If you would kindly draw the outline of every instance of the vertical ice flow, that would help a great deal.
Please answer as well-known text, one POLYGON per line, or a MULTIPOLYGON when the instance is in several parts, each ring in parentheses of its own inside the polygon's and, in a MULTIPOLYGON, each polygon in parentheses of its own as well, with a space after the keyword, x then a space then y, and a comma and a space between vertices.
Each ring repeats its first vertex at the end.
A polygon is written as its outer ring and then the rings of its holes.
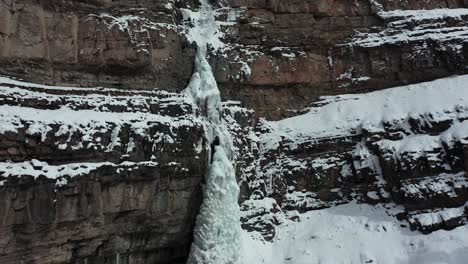
POLYGON ((219 125, 221 108, 221 100, 219 91, 210 66, 206 59, 206 47, 199 47, 195 59, 195 70, 187 87, 184 91, 187 95, 191 96, 198 105, 204 116, 206 116, 211 123, 219 125))
POLYGON ((190 39, 198 44, 194 73, 184 93, 191 97, 201 110, 208 122, 208 139, 211 144, 217 136, 221 144, 214 146, 213 153, 205 179, 206 183, 203 187, 203 201, 196 222, 196 226, 194 230, 194 238, 187 264, 229 264, 238 263, 240 247, 240 212, 238 202, 239 188, 237 184, 233 163, 228 157, 227 153, 232 153, 232 141, 227 134, 220 119, 221 111, 221 102, 220 93, 211 68, 206 58, 208 48, 216 49, 222 46, 220 39, 221 34, 216 25, 215 17, 216 13, 206 0, 202 0, 198 12, 190 12, 190 18, 193 25, 188 34, 190 39))

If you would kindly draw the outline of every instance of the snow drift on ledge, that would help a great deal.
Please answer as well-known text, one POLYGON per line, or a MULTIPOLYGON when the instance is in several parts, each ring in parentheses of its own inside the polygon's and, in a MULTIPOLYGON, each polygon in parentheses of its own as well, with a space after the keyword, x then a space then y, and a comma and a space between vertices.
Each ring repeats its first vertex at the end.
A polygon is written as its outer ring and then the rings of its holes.
MULTIPOLYGON (((383 131, 383 122, 388 123, 422 117, 437 120, 453 119, 452 115, 465 114, 463 110, 468 109, 468 75, 441 79, 429 82, 404 86, 363 94, 348 94, 336 96, 326 96, 322 97, 318 107, 311 107, 308 113, 275 122, 268 122, 274 131, 270 134, 263 136, 263 141, 267 147, 275 143, 280 135, 292 139, 293 141, 304 140, 304 135, 313 138, 324 138, 360 134, 364 130, 375 132, 383 131)), ((460 129, 468 129, 465 125, 460 129)), ((463 116, 458 119, 465 119, 463 116)))
MULTIPOLYGON (((243 231, 242 241, 243 253, 243 263, 294 264, 353 264, 368 263, 391 264, 468 264, 468 226, 464 225, 449 231, 441 230, 425 235, 417 231, 411 231, 408 222, 397 220, 396 214, 406 209, 394 204, 374 205, 350 203, 297 215, 297 211, 284 211, 284 215, 294 215, 299 217, 294 221, 284 218, 281 224, 277 225, 275 238, 270 242, 263 242, 252 233, 243 231)), ((324 97, 305 114, 274 122, 264 122, 270 128, 269 132, 258 136, 264 152, 276 149, 285 137, 295 146, 307 141, 312 141, 324 138, 336 138, 359 135, 369 130, 375 133, 384 132, 384 124, 402 124, 402 129, 409 125, 410 118, 426 120, 429 125, 435 121, 453 120, 454 124, 446 131, 436 136, 412 134, 408 128, 409 135, 400 141, 384 141, 386 146, 397 148, 396 154, 409 150, 415 152, 429 148, 435 143, 467 142, 468 138, 468 75, 464 75, 417 84, 404 86, 363 94, 354 94, 324 97)), ((430 224, 449 219, 453 214, 461 215, 468 207, 467 202, 464 206, 418 215, 425 219, 417 219, 430 224)), ((451 191, 450 186, 431 182, 425 187, 433 189, 448 187, 444 191, 451 191)), ((464 179, 464 172, 457 174, 441 174, 442 178, 464 179)), ((252 200, 261 204, 265 200, 252 200)))
POLYGON ((269 264, 354 264, 368 263, 389 264, 463 264, 468 262, 468 226, 462 226, 450 231, 440 230, 427 235, 411 231, 407 228, 402 227, 403 222, 399 222, 395 217, 389 216, 398 210, 394 208, 386 208, 380 205, 375 206, 359 204, 349 204, 321 210, 308 212, 299 216, 299 220, 295 222, 288 220, 278 228, 277 236, 271 243, 253 239, 248 233, 244 232, 242 239, 244 263, 269 264))

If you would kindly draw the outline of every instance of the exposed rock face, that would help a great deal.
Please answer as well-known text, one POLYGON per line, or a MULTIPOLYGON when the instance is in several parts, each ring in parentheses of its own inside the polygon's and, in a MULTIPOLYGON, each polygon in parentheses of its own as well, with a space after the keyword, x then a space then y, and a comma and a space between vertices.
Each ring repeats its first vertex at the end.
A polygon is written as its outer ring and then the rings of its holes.
POLYGON ((193 226, 201 200, 200 184, 206 168, 207 154, 204 139, 204 127, 192 105, 183 97, 175 94, 150 92, 138 93, 104 89, 83 90, 67 88, 29 87, 17 84, 1 84, 0 143, 0 185, 1 245, 0 262, 5 263, 184 263, 191 243, 193 226))
POLYGON ((466 12, 435 16, 420 16, 411 12, 390 14, 380 12, 398 9, 410 10, 444 8, 461 8, 466 4, 462 1, 271 1, 234 1, 228 1, 231 6, 245 8, 230 40, 232 47, 223 55, 227 60, 216 59, 217 77, 225 97, 242 101, 247 107, 255 109, 259 116, 275 119, 292 115, 312 102, 318 100, 318 96, 369 91, 404 84, 426 81, 459 73, 466 72, 466 26, 468 18, 466 12), (237 72, 242 65, 237 61, 246 61, 250 69, 248 74, 235 79, 231 72, 237 72), (377 38, 383 38, 378 42, 372 42, 377 38))
POLYGON ((185 39, 178 25, 180 21, 180 11, 168 1, 142 1, 138 4, 127 1, 19 1, 1 0, 0 5, 0 61, 2 65, 1 74, 23 77, 33 81, 59 85, 122 87, 136 89, 157 87, 174 91, 185 86, 191 75, 193 63, 194 50, 185 39))
MULTIPOLYGON (((231 9, 220 9, 218 19, 223 22, 225 49, 212 56, 211 62, 224 99, 241 100, 247 107, 255 109, 258 116, 276 119, 294 114, 321 96, 364 91, 429 80, 466 71, 466 26, 468 17, 466 13, 426 17, 408 14, 393 15, 380 12, 398 9, 410 10, 465 7, 465 1, 371 1, 367 0, 349 1, 249 1, 230 0, 225 3, 231 9), (391 38, 398 34, 408 37, 400 40, 391 38), (372 43, 374 37, 383 37, 383 41, 372 43)), ((167 0, 130 2, 126 1, 19 1, 1 0, 0 5, 0 53, 1 73, 46 83, 86 86, 108 86, 135 89, 160 89, 179 91, 185 87, 191 75, 195 50, 185 38, 186 24, 182 19, 181 8, 193 8, 197 4, 188 0, 174 3, 167 0)))

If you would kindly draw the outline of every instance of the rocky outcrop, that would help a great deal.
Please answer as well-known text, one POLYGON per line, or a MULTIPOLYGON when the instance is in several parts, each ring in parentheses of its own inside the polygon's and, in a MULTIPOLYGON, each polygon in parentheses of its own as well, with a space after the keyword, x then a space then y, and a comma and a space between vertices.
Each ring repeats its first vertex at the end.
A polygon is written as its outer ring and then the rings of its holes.
POLYGON ((232 130, 236 137, 242 139, 241 146, 246 146, 238 164, 243 194, 241 202, 244 211, 242 220, 245 229, 260 232, 268 240, 275 236, 275 227, 285 218, 295 219, 298 213, 325 208, 344 203, 353 202, 374 204, 381 203, 398 212, 396 216, 410 227, 427 233, 440 229, 452 229, 465 223, 467 218, 468 184, 466 161, 467 155, 468 126, 465 83, 467 78, 463 76, 424 84, 403 87, 362 95, 346 95, 326 98, 303 115, 277 122, 261 122, 255 127, 232 130), (424 102, 418 102, 417 98, 424 98, 424 102), (439 98, 446 103, 438 103, 439 98))
POLYGON ((190 247, 194 223, 201 200, 201 182, 206 169, 207 153, 204 126, 193 105, 184 96, 163 92, 127 92, 110 89, 79 89, 33 85, 3 78, 0 87, 0 128, 0 227, 0 262, 5 263, 184 263, 190 247))

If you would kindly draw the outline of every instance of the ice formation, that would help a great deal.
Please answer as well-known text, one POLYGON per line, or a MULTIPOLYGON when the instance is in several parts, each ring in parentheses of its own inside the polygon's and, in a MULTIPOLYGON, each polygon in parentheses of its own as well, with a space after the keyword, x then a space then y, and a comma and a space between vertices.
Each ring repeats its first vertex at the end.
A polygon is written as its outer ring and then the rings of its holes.
POLYGON ((187 87, 184 91, 184 93, 190 96, 197 103, 203 114, 210 121, 215 124, 219 123, 220 118, 221 104, 220 94, 210 66, 206 59, 206 47, 199 47, 197 53, 195 60, 195 70, 187 87))
POLYGON ((183 93, 192 98, 208 121, 208 140, 212 143, 217 138, 221 144, 214 144, 211 150, 213 155, 206 176, 206 184, 203 188, 203 202, 197 218, 193 241, 190 254, 187 263, 212 264, 238 263, 240 248, 240 211, 238 203, 239 188, 236 181, 235 172, 232 162, 227 155, 232 152, 232 144, 230 138, 222 132, 222 123, 220 119, 221 111, 221 102, 220 93, 211 68, 206 58, 208 48, 219 48, 220 44, 219 35, 215 21, 215 12, 206 0, 202 0, 199 12, 188 12, 193 26, 188 33, 190 39, 197 43, 198 48, 195 60, 195 70, 188 86, 183 93))
POLYGON ((235 172, 231 162, 228 158, 222 146, 215 146, 216 150, 211 164, 206 177, 206 184, 204 187, 204 200, 198 216, 194 233, 194 240, 189 258, 188 263, 202 263, 206 264, 217 263, 221 264, 226 263, 236 263, 239 257, 240 245, 240 215, 238 201, 239 188, 235 179, 235 172))

